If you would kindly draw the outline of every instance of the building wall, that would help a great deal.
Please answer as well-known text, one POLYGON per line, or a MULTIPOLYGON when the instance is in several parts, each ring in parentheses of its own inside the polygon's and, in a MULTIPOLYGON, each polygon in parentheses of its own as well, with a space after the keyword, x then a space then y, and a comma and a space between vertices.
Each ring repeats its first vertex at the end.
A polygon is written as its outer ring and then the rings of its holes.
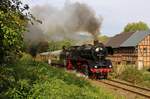
POLYGON ((114 55, 109 56, 108 58, 111 59, 111 60, 114 66, 115 65, 121 65, 119 64, 127 65, 131 65, 132 63, 132 65, 136 64, 138 58, 137 57, 137 52, 134 47, 127 47, 125 48, 115 48, 114 51, 114 55))
POLYGON ((137 60, 138 65, 141 65, 150 67, 150 35, 146 37, 138 44, 138 62, 137 60))

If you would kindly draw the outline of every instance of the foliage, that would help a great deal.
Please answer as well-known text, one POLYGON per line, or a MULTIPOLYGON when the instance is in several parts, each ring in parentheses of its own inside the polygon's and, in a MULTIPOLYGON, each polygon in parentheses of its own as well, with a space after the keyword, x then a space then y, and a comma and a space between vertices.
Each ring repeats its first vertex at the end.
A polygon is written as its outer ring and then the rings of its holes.
POLYGON ((140 85, 150 88, 150 72, 144 71, 142 71, 143 75, 143 80, 141 84, 140 82, 140 85))
POLYGON ((68 46, 74 45, 74 41, 65 39, 66 40, 58 41, 49 41, 49 51, 61 50, 63 46, 70 47, 68 46))
POLYGON ((125 32, 131 32, 142 31, 150 29, 149 28, 147 24, 143 22, 139 21, 141 22, 134 23, 130 23, 125 26, 124 31, 125 32))
POLYGON ((28 50, 29 54, 33 56, 31 57, 34 57, 38 54, 36 53, 40 53, 48 51, 49 45, 47 41, 41 41, 38 43, 33 43, 29 45, 28 50))
POLYGON ((30 19, 31 15, 28 11, 29 8, 28 5, 24 5, 18 0, 1 0, 0 3, 0 55, 1 59, 0 60, 0 64, 4 63, 2 62, 6 62, 14 60, 16 60, 14 59, 18 57, 16 56, 20 56, 20 51, 21 53, 24 44, 23 41, 22 33, 25 31, 25 27, 27 23, 27 19, 30 19))
POLYGON ((47 41, 41 41, 40 43, 39 41, 38 47, 38 51, 39 53, 44 52, 46 52, 48 50, 49 46, 49 45, 47 41))
POLYGON ((113 78, 118 78, 122 73, 123 72, 124 72, 126 68, 127 67, 121 64, 119 65, 113 65, 113 72, 112 72, 108 75, 110 75, 110 78, 115 79, 113 78))
POLYGON ((126 81, 136 84, 148 87, 150 88, 150 73, 144 70, 137 70, 135 67, 131 66, 129 67, 128 67, 117 77, 119 78, 126 81))
POLYGON ((30 45, 28 49, 29 54, 33 57, 35 58, 38 52, 38 46, 33 44, 34 45, 30 45))
POLYGON ((115 97, 109 93, 108 92, 104 92, 103 89, 100 89, 93 86, 83 78, 81 78, 77 77, 73 74, 66 73, 63 69, 59 69, 54 67, 51 67, 45 63, 37 62, 30 60, 32 56, 26 55, 23 56, 25 57, 22 57, 20 62, 16 64, 10 65, 4 67, 0 67, 0 92, 0 98, 3 99, 12 98, 10 99, 26 98, 33 99, 37 98, 44 99, 115 99, 115 97))
POLYGON ((98 39, 103 43, 107 42, 109 38, 108 36, 104 35, 103 36, 99 36, 98 39))
POLYGON ((138 70, 137 69, 132 67, 128 67, 123 73, 122 71, 122 75, 120 77, 126 80, 127 81, 134 83, 138 83, 142 81, 142 73, 138 70))

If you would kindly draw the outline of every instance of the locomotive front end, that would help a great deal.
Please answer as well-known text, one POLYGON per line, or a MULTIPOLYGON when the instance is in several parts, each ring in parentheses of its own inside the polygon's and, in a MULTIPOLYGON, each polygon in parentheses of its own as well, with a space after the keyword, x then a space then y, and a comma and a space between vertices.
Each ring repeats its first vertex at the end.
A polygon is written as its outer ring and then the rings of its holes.
POLYGON ((107 55, 111 52, 108 52, 108 49, 101 43, 96 44, 94 47, 93 45, 92 54, 94 55, 92 55, 94 58, 96 60, 91 63, 90 64, 90 72, 91 70, 92 74, 97 75, 97 78, 102 78, 100 77, 107 78, 108 74, 108 73, 112 71, 112 66, 113 68, 112 63, 109 59, 106 59, 107 55))
POLYGON ((94 73, 102 73, 100 74, 104 73, 108 73, 112 71, 112 64, 110 60, 102 60, 104 61, 97 62, 90 64, 92 65, 90 69, 91 72, 94 73))

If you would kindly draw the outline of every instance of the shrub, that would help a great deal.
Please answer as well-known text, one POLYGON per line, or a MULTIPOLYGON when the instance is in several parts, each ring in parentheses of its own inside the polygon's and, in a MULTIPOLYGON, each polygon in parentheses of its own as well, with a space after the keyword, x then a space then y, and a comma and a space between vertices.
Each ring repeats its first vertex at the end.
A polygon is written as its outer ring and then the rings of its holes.
POLYGON ((1 0, 0 3, 0 65, 3 64, 12 63, 17 61, 17 60, 20 56, 20 54, 23 50, 24 43, 23 40, 23 34, 26 30, 26 26, 29 21, 35 20, 35 19, 32 14, 31 14, 29 10, 29 6, 25 4, 25 5, 20 1, 22 0, 1 0))
POLYGON ((150 73, 148 71, 144 70, 137 70, 135 67, 131 66, 129 67, 128 65, 127 67, 118 77, 118 78, 129 82, 143 86, 148 87, 150 88, 150 73))
POLYGON ((123 71, 119 78, 123 79, 129 82, 135 83, 139 83, 142 82, 142 78, 143 76, 142 72, 131 66, 129 67, 127 67, 124 71, 124 73, 123 71))
POLYGON ((150 72, 145 71, 141 71, 143 72, 143 80, 140 84, 140 85, 150 88, 150 72))
POLYGON ((48 98, 54 99, 52 98, 59 99, 95 99, 106 98, 110 99, 115 97, 114 96, 107 92, 105 92, 101 89, 97 88, 93 86, 83 78, 76 77, 75 74, 71 74, 67 73, 62 69, 59 69, 54 67, 50 67, 48 64, 40 62, 33 61, 29 59, 31 56, 24 54, 24 55, 21 59, 17 64, 9 65, 4 67, 0 67, 0 80, 0 88, 2 89, 0 94, 0 98, 9 98, 13 99, 24 98, 28 98, 33 99, 31 98, 50 99, 48 98))

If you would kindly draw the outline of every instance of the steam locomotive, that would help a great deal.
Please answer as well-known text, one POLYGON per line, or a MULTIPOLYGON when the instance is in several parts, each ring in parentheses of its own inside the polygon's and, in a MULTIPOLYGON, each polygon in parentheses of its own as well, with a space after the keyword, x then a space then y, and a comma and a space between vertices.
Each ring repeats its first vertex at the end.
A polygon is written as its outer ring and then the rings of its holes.
POLYGON ((88 77, 93 79, 106 78, 108 77, 108 73, 112 71, 112 64, 110 60, 106 58, 108 54, 113 54, 113 51, 111 47, 105 47, 103 44, 96 41, 95 40, 94 45, 90 44, 87 44, 79 46, 72 46, 67 49, 64 46, 62 53, 60 55, 60 59, 62 59, 64 60, 64 64, 68 70, 76 70, 78 72, 82 73, 88 77))

